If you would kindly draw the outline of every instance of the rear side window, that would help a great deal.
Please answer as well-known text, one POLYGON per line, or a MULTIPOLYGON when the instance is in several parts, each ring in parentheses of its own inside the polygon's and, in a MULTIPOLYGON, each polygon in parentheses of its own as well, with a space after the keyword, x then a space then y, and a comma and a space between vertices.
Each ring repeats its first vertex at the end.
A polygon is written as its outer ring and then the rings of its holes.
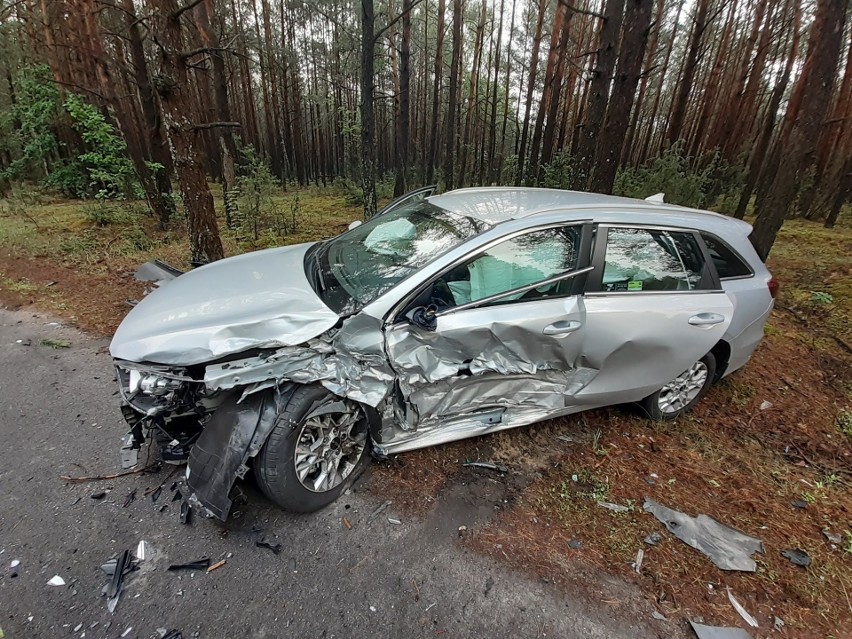
POLYGON ((604 267, 602 279, 602 292, 680 291, 699 290, 708 287, 707 282, 704 254, 693 233, 633 228, 614 228, 608 228, 604 267))
POLYGON ((707 248, 720 279, 732 278, 749 276, 753 274, 751 268, 747 265, 743 259, 719 239, 713 236, 701 233, 701 236, 707 248))

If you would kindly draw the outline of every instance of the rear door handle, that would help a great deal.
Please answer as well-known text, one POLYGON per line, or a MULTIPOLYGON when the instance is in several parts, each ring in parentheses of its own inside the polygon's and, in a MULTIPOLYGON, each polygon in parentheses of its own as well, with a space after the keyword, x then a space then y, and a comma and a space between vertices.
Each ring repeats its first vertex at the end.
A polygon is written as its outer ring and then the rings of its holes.
POLYGON ((709 326, 719 324, 725 321, 725 316, 715 313, 704 312, 695 315, 689 318, 688 323, 694 326, 709 326))
POLYGON ((553 323, 545 327, 542 332, 546 335, 562 335, 571 333, 581 328, 582 324, 581 322, 572 320, 562 320, 553 323))

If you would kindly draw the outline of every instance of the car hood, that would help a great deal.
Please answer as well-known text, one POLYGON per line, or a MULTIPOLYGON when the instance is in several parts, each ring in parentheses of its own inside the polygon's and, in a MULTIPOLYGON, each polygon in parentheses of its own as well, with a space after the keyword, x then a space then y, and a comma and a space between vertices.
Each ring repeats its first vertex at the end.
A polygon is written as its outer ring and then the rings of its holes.
POLYGON ((254 252, 214 262, 177 277, 151 293, 135 306, 117 329, 110 346, 112 357, 137 362, 143 361, 174 365, 192 365, 255 348, 266 348, 297 345, 326 331, 338 322, 338 316, 321 301, 308 282, 303 265, 304 256, 311 243, 254 252))

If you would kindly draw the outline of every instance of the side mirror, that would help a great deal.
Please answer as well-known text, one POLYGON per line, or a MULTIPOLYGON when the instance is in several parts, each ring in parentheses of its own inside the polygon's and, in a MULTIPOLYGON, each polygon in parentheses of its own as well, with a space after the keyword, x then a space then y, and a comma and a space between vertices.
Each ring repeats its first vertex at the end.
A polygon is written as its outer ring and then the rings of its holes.
POLYGON ((435 331, 437 326, 437 306, 433 305, 425 306, 420 306, 413 309, 405 315, 410 323, 423 329, 430 332, 435 331))
POLYGON ((360 220, 355 220, 348 225, 348 229, 351 230, 356 228, 362 224, 363 222, 360 220))

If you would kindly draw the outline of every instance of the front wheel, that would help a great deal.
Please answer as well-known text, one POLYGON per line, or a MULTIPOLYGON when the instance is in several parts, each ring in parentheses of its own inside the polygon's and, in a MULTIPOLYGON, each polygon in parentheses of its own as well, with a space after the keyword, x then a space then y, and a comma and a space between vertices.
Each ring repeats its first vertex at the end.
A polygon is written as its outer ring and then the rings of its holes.
POLYGON ((712 353, 708 353, 680 375, 658 391, 645 398, 640 405, 650 418, 658 421, 674 419, 691 409, 704 395, 708 391, 716 372, 716 361, 712 353))
POLYGON ((353 401, 336 397, 319 384, 299 387, 278 416, 276 425, 254 463, 254 472, 260 488, 268 498, 286 510, 297 512, 314 512, 333 502, 357 477, 369 463, 367 418, 362 407, 353 401))

